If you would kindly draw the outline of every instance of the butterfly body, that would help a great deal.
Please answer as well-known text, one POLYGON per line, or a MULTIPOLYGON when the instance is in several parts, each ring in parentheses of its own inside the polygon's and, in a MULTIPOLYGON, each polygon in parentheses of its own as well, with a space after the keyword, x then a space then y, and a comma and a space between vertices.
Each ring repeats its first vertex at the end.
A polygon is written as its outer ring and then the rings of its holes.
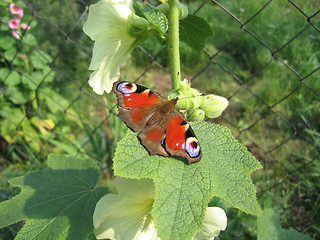
POLYGON ((113 92, 118 96, 118 102, 119 116, 126 124, 130 128, 135 132, 141 131, 138 135, 142 145, 146 148, 151 155, 158 154, 164 156, 179 156, 187 159, 189 163, 198 162, 201 158, 201 149, 197 139, 193 131, 190 126, 179 111, 175 109, 175 104, 177 103, 178 99, 167 100, 144 86, 128 82, 123 82, 115 82, 113 86, 113 92))

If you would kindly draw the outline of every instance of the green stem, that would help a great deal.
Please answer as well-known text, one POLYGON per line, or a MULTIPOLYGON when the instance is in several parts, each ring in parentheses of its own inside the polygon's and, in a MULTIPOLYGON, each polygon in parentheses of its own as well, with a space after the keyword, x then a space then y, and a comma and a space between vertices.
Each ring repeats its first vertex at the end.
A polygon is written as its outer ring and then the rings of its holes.
POLYGON ((173 89, 178 89, 180 85, 181 76, 180 69, 180 65, 179 44, 179 1, 177 0, 170 0, 169 3, 169 45, 171 65, 172 90, 173 89))

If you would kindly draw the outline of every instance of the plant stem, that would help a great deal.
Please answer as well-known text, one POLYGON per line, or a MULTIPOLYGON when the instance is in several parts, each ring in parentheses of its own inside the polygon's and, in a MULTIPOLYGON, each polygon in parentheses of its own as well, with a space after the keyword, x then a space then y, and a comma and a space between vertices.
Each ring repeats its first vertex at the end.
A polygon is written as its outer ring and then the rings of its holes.
POLYGON ((180 85, 181 76, 180 69, 180 65, 179 44, 179 1, 177 0, 170 0, 169 3, 169 47, 171 66, 172 89, 178 89, 180 85))

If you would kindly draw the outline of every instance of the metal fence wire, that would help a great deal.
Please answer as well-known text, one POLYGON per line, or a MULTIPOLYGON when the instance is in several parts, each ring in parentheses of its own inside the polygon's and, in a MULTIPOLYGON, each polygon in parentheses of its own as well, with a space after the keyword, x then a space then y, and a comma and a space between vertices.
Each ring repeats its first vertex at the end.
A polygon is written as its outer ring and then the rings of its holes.
MULTIPOLYGON (((280 209, 283 227, 296 229, 316 238, 320 236, 319 214, 320 130, 320 83, 320 3, 316 1, 243 1, 200 1, 185 1, 191 13, 206 18, 214 32, 206 47, 195 55, 181 40, 181 51, 182 73, 203 92, 211 92, 228 98, 229 106, 222 116, 213 121, 231 129, 235 137, 248 148, 264 167, 252 175, 257 189, 258 200, 263 207, 276 207, 280 209), (198 55, 200 59, 192 60, 198 55)), ((92 41, 81 31, 91 2, 85 1, 26 0, 18 2, 24 9, 24 21, 31 29, 22 29, 15 38, 8 30, 8 20, 12 17, 8 8, 1 5, 1 14, 8 14, 0 20, 1 35, 0 40, 0 126, 1 176, 6 180, 30 170, 40 169, 49 153, 85 154, 99 162, 106 174, 110 174, 113 154, 117 142, 122 136, 119 132, 125 132, 116 117, 114 96, 109 95, 99 96, 93 93, 87 82, 90 73, 87 69, 91 58, 92 41)), ((162 45, 158 48, 153 46, 154 42, 160 43, 155 35, 152 44, 144 43, 134 50, 122 71, 122 78, 141 83, 150 79, 159 90, 167 93, 167 83, 171 76, 166 57, 167 49, 162 45)), ((10 198, 14 194, 4 183, 1 201, 10 198)), ((148 5, 157 4, 156 1, 145 1, 148 5)))

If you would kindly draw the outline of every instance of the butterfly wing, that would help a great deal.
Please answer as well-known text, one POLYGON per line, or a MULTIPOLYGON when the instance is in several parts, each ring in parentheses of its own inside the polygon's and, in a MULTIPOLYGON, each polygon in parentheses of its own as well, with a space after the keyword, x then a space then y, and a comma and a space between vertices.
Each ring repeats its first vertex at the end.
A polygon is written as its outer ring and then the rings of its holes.
POLYGON ((165 143, 164 145, 167 152, 174 156, 178 156, 183 157, 187 159, 189 163, 199 162, 202 156, 201 149, 198 141, 191 127, 184 118, 181 113, 176 110, 170 114, 170 117, 167 122, 165 143))
POLYGON ((165 133, 166 131, 163 127, 162 125, 150 125, 145 128, 138 134, 138 138, 140 139, 142 145, 147 149, 150 154, 151 155, 158 154, 164 156, 169 156, 169 155, 166 151, 163 145, 165 137, 165 133))
POLYGON ((172 111, 165 116, 162 121, 157 124, 150 124, 150 121, 157 118, 157 114, 156 112, 148 122, 146 127, 140 132, 138 136, 143 146, 145 146, 148 150, 151 155, 158 154, 164 156, 179 156, 187 159, 189 163, 199 162, 201 159, 201 149, 197 139, 191 127, 185 120, 181 113, 177 111, 172 111))
POLYGON ((117 94, 118 100, 119 117, 124 121, 129 128, 136 132, 140 130, 145 127, 149 119, 153 115, 156 110, 156 106, 160 103, 164 101, 161 97, 153 92, 149 89, 140 85, 132 83, 118 81, 113 84, 113 92, 117 94))

